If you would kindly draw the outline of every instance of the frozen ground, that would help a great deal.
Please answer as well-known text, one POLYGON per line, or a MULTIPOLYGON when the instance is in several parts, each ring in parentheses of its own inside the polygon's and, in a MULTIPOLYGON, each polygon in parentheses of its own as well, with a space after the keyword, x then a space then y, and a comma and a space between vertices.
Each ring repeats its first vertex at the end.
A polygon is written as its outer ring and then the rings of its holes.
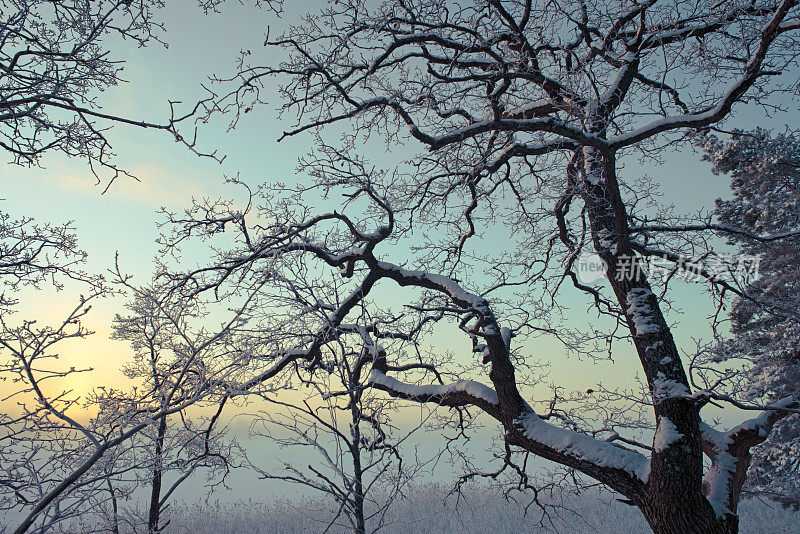
MULTIPOLYGON (((525 516, 520 505, 482 491, 470 490, 457 506, 453 498, 442 503, 444 492, 436 488, 427 487, 413 490, 407 500, 396 502, 385 517, 386 527, 379 531, 386 534, 442 534, 463 533, 510 534, 546 532, 577 534, 611 533, 618 534, 641 534, 649 531, 639 512, 634 508, 618 502, 607 496, 587 495, 581 498, 570 498, 560 503, 573 512, 553 512, 548 530, 538 525, 542 513, 533 506, 525 516)), ((196 503, 174 507, 171 514, 172 521, 165 532, 200 534, 239 533, 260 534, 293 534, 321 532, 330 516, 324 510, 324 505, 321 501, 308 500, 292 503, 285 502, 265 503, 253 500, 234 504, 196 503)), ((800 514, 751 500, 741 503, 741 533, 797 533, 800 522, 800 514)), ((332 528, 329 532, 347 532, 340 527, 332 528)))

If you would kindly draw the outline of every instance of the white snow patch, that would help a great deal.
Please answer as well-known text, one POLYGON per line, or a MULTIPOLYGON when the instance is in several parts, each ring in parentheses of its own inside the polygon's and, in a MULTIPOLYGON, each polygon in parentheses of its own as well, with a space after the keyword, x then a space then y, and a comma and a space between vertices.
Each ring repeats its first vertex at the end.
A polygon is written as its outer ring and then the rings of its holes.
POLYGON ((408 384, 388 376, 384 373, 372 368, 369 378, 370 383, 382 385, 396 392, 411 396, 442 396, 452 393, 463 392, 492 404, 498 404, 498 397, 496 392, 491 388, 478 382, 471 380, 459 380, 449 384, 437 385, 418 385, 408 384))
POLYGON ((359 255, 363 254, 366 247, 367 243, 362 243, 356 246, 352 246, 349 250, 349 253, 353 255, 359 255))
POLYGON ((494 325, 489 325, 482 328, 482 332, 484 335, 491 336, 497 335, 497 331, 494 325))
POLYGON ((618 246, 614 238, 615 237, 612 232, 604 228, 599 231, 597 235, 599 243, 602 249, 607 250, 613 254, 617 254, 617 248, 618 246))
POLYGON ((501 336, 507 349, 511 350, 510 349, 511 338, 513 337, 512 331, 508 328, 506 327, 502 327, 501 330, 501 336))
POLYGON ((705 438, 712 443, 715 450, 720 451, 725 451, 731 442, 731 437, 729 433, 725 432, 721 432, 715 429, 706 423, 702 421, 700 423, 700 429, 705 438))
POLYGON ((628 306, 628 313, 634 323, 635 330, 637 336, 641 336, 649 334, 655 334, 660 332, 660 326, 653 321, 654 309, 648 301, 651 297, 655 299, 654 294, 649 289, 643 288, 632 288, 628 293, 626 297, 626 302, 628 306))
POLYGON ((727 452, 719 452, 715 457, 711 467, 704 477, 704 481, 707 485, 708 490, 707 499, 711 505, 717 517, 720 518, 731 512, 726 505, 730 491, 730 483, 736 468, 736 460, 734 456, 727 452))
POLYGON ((686 386, 674 380, 668 378, 661 372, 659 371, 653 385, 653 396, 654 402, 658 403, 667 398, 680 397, 690 397, 690 392, 686 386))
POLYGON ((658 453, 665 451, 669 446, 683 438, 683 434, 679 433, 673 422, 668 417, 661 417, 658 424, 653 443, 654 451, 658 453))
POLYGON ((650 471, 650 462, 648 458, 637 452, 617 446, 611 443, 600 441, 587 435, 550 424, 540 418, 534 412, 529 412, 517 421, 523 426, 525 435, 531 439, 546 446, 579 459, 587 460, 600 466, 620 469, 625 471, 647 483, 650 471))

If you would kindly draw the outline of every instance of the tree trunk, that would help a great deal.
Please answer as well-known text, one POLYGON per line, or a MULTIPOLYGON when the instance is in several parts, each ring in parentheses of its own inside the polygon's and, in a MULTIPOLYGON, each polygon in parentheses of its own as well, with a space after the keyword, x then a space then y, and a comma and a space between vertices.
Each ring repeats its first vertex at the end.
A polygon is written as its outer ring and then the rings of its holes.
POLYGON ((162 463, 163 448, 166 431, 166 417, 162 417, 159 422, 156 440, 155 459, 155 464, 152 476, 151 493, 148 518, 148 533, 153 534, 159 532, 160 510, 160 502, 163 472, 162 463))
POLYGON ((352 441, 350 451, 353 463, 353 481, 354 485, 353 490, 354 494, 353 499, 353 511, 355 526, 354 534, 366 534, 364 507, 363 468, 361 462, 361 447, 360 424, 361 419, 360 409, 356 400, 351 397, 352 431, 352 441))
POLYGON ((111 528, 112 534, 119 534, 119 526, 118 507, 118 503, 116 493, 113 486, 110 476, 106 480, 110 495, 112 507, 112 523, 111 528))
POLYGON ((608 267, 607 277, 630 328, 633 342, 646 377, 652 397, 656 424, 668 424, 679 438, 661 448, 655 447, 651 456, 650 474, 644 497, 637 503, 655 534, 674 534, 697 533, 730 534, 738 532, 738 519, 734 513, 718 518, 702 491, 703 455, 698 403, 691 397, 689 382, 668 323, 645 275, 637 265, 629 236, 628 215, 620 193, 613 154, 587 147, 583 154, 584 167, 582 193, 587 208, 595 250, 608 267))
POLYGON ((646 519, 654 534, 738 534, 738 516, 731 514, 726 515, 722 518, 717 518, 705 499, 701 502, 688 498, 677 502, 655 497, 647 505, 640 507, 646 519))

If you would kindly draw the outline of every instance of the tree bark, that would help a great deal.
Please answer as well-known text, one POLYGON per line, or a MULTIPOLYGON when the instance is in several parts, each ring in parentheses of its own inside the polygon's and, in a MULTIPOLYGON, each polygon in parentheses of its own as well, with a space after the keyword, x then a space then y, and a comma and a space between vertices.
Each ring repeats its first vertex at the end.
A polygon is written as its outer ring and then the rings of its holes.
POLYGON ((361 421, 360 410, 355 399, 351 398, 352 428, 352 440, 350 452, 352 457, 353 465, 353 490, 354 494, 353 499, 353 512, 355 523, 355 534, 365 534, 366 530, 365 522, 364 505, 363 470, 361 462, 361 447, 360 422, 361 421))
POLYGON ((722 518, 718 518, 711 509, 707 502, 693 502, 688 498, 678 502, 670 501, 653 494, 647 504, 640 508, 654 534, 738 534, 738 516, 731 514, 726 515, 722 518))
POLYGON ((152 477, 151 492, 148 519, 148 533, 153 534, 159 532, 160 511, 161 509, 160 503, 162 482, 163 475, 162 460, 164 442, 166 431, 166 417, 160 419, 156 438, 155 461, 152 477))
POLYGON ((680 439, 660 449, 655 447, 651 456, 650 474, 642 501, 637 503, 655 534, 709 533, 730 534, 738 532, 738 517, 731 513, 719 518, 702 490, 703 468, 699 405, 690 395, 690 385, 671 331, 645 274, 636 263, 629 237, 628 215, 619 190, 613 153, 586 148, 583 157, 584 163, 583 198, 587 208, 595 250, 607 266, 607 278, 626 317, 635 347, 652 395, 656 425, 667 419, 680 439))

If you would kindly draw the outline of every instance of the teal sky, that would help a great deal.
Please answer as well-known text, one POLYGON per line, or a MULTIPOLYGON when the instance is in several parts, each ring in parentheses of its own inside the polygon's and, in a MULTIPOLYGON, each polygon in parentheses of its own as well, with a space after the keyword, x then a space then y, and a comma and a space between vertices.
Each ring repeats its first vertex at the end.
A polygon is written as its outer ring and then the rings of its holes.
MULTIPOLYGON (((43 221, 75 221, 80 245, 91 256, 87 269, 98 273, 111 266, 117 251, 123 268, 143 283, 149 278, 156 249, 158 207, 177 209, 189 205, 193 196, 231 196, 232 190, 222 184, 223 176, 239 174, 247 183, 287 179, 295 174, 296 159, 311 146, 310 134, 275 142, 286 126, 271 109, 260 107, 245 116, 234 132, 225 132, 225 120, 201 128, 198 148, 227 155, 223 164, 194 156, 164 133, 117 126, 109 134, 119 165, 133 172, 141 182, 120 178, 104 196, 84 162, 50 154, 43 159, 41 168, 23 168, 7 164, 2 167, 5 186, 0 207, 16 216, 29 215, 43 221)), ((221 14, 206 15, 191 2, 170 2, 162 12, 169 49, 156 45, 139 49, 126 43, 110 42, 115 56, 127 62, 122 76, 130 82, 109 89, 100 97, 107 112, 158 122, 168 114, 167 100, 182 100, 190 104, 203 95, 200 86, 212 72, 223 76, 234 71, 234 60, 240 49, 261 49, 268 24, 276 35, 288 21, 295 21, 297 9, 313 10, 320 2, 288 3, 284 19, 277 19, 270 11, 230 1, 221 14)), ((687 153, 666 155, 667 165, 643 167, 629 158, 622 175, 649 174, 661 184, 664 203, 675 203, 683 213, 712 207, 714 199, 727 194, 727 179, 713 176, 694 154, 687 153)), ((98 334, 86 344, 74 345, 70 357, 96 367, 97 373, 83 377, 73 385, 80 391, 102 382, 121 380, 119 369, 128 347, 106 340, 113 314, 121 310, 121 302, 108 300, 97 306, 91 324, 98 334)), ((626 372, 636 373, 633 352, 619 346, 618 362, 630 357, 632 365, 623 367, 555 357, 550 377, 570 388, 584 389, 597 383, 599 376, 608 384, 627 382, 626 372)), ((707 316, 713 311, 706 295, 696 286, 683 285, 673 295, 680 303, 685 315, 670 318, 681 321, 675 331, 680 347, 692 348, 692 338, 709 336, 707 316)), ((28 294, 19 313, 54 319, 69 306, 75 293, 69 289, 57 295, 47 291, 28 294)), ((749 111, 740 115, 735 124, 750 128, 756 123, 781 129, 786 122, 796 120, 796 114, 767 118, 749 111)), ((575 301, 576 321, 587 321, 587 315, 580 296, 575 301)), ((555 343, 543 342, 530 350, 555 353, 561 350, 555 343)), ((470 352, 467 338, 455 340, 457 350, 470 352)), ((381 155, 369 155, 380 166, 381 155)), ((590 310, 588 320, 596 316, 590 310)))

